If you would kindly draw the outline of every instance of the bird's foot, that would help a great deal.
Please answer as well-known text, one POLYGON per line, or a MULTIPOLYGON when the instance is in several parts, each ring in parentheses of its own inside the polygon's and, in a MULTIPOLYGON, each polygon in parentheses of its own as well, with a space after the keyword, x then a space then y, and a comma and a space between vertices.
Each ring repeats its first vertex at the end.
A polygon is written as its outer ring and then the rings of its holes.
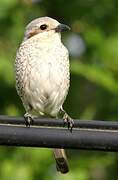
POLYGON ((60 109, 60 112, 58 112, 62 115, 64 123, 64 127, 66 124, 67 126, 71 133, 74 126, 74 121, 66 112, 63 108, 62 106, 60 109))
POLYGON ((70 131, 71 133, 74 126, 74 122, 72 118, 66 113, 65 113, 63 117, 64 123, 64 127, 67 123, 67 126, 70 131))
POLYGON ((30 125, 33 125, 33 118, 30 114, 26 113, 24 116, 25 122, 26 127, 30 127, 30 125))

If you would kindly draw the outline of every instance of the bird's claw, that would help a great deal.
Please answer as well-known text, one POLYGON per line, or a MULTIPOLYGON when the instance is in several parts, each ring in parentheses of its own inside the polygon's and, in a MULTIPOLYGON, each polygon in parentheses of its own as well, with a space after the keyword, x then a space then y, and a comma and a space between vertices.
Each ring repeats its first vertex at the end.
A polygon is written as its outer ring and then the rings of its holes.
POLYGON ((26 113, 24 116, 25 122, 26 127, 30 127, 30 125, 33 125, 33 119, 30 115, 26 113))
POLYGON ((64 122, 64 127, 67 123, 67 126, 70 131, 71 133, 74 126, 74 122, 72 118, 66 114, 65 114, 63 118, 64 122))

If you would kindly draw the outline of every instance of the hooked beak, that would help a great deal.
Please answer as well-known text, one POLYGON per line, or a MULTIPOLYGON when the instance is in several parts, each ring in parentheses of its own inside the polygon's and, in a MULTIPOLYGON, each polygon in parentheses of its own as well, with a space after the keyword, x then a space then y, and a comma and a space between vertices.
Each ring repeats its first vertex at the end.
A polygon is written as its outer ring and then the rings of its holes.
POLYGON ((70 30, 70 27, 64 24, 60 24, 55 28, 55 32, 61 32, 70 30))

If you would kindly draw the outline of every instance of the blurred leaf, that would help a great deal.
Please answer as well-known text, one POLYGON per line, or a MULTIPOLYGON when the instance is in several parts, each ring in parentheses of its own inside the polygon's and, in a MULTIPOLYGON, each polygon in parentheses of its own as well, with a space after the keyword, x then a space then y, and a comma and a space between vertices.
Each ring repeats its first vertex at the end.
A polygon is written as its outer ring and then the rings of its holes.
POLYGON ((104 40, 104 42, 101 49, 101 54, 102 60, 106 67, 107 68, 113 71, 118 74, 118 35, 114 36, 109 37, 105 42, 104 40))
POLYGON ((118 83, 110 72, 104 69, 102 69, 98 66, 93 64, 83 64, 78 61, 77 63, 77 61, 73 61, 71 65, 71 69, 73 73, 76 73, 85 77, 86 78, 90 81, 105 88, 107 90, 113 93, 118 94, 118 83))
POLYGON ((8 9, 9 9, 15 5, 17 4, 17 0, 1 0, 0 3, 0 18, 4 18, 7 14, 8 9))

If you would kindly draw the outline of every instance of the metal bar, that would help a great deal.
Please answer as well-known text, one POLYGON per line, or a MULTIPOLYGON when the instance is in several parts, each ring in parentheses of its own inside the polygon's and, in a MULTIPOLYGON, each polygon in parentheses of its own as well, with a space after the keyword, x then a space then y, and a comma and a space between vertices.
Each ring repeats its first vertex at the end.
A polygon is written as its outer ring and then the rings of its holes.
MULTIPOLYGON (((74 120, 74 128, 80 128, 97 129, 105 129, 118 130, 118 122, 116 121, 107 121, 85 120, 74 120)), ((42 118, 38 119, 34 119, 34 121, 33 125, 36 126, 49 126, 58 127, 56 126, 62 127, 64 126, 63 121, 64 120, 56 119, 51 119, 42 118)), ((25 125, 25 122, 23 117, 12 117, 1 115, 0 116, 0 124, 10 124, 25 125)))
POLYGON ((82 130, 77 129, 73 129, 73 130, 72 134, 68 129, 60 128, 45 128, 31 127, 29 128, 20 126, 0 125, 0 145, 15 146, 20 146, 37 147, 58 148, 82 149, 88 150, 92 150, 113 151, 118 151, 118 131, 108 130, 98 130, 98 131, 94 129, 93 130, 81 129, 82 130))

